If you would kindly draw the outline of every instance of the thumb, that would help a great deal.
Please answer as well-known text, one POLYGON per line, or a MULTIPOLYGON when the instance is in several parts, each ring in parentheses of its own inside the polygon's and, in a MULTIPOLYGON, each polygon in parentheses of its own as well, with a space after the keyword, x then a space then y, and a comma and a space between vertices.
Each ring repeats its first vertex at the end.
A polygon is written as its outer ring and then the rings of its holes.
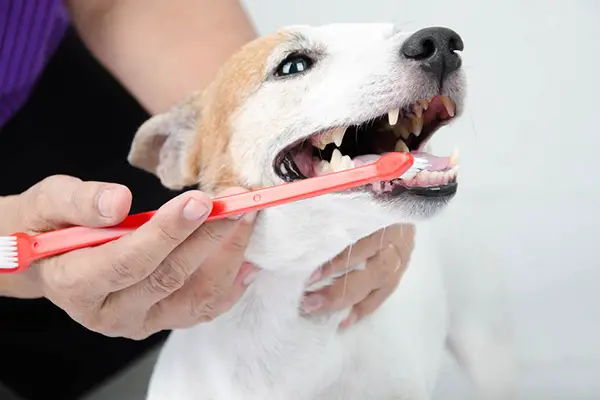
POLYGON ((22 200, 19 204, 19 214, 25 230, 41 232, 76 225, 95 227, 111 226, 120 223, 128 214, 131 206, 132 196, 128 188, 122 185, 98 182, 85 182, 75 177, 56 175, 45 179, 29 189, 21 195, 22 200))

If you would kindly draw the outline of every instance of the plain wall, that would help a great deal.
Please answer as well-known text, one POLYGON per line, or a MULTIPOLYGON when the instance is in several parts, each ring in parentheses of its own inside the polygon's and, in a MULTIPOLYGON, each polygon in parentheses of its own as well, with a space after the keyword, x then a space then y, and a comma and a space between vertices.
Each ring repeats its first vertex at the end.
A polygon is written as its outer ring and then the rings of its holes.
MULTIPOLYGON (((458 143, 461 155, 460 196, 450 212, 458 213, 473 238, 486 238, 487 249, 498 257, 508 284, 510 308, 515 326, 519 358, 522 364, 521 399, 600 399, 600 263, 597 256, 599 235, 600 175, 596 155, 600 149, 600 132, 597 121, 600 93, 600 0, 545 1, 541 0, 517 1, 448 0, 408 1, 374 0, 245 0, 245 4, 252 16, 260 33, 266 33, 288 24, 318 24, 334 22, 396 22, 411 31, 429 25, 446 25, 460 33, 465 41, 464 64, 470 81, 466 116, 436 136, 435 143, 449 151, 458 143)), ((467 399, 469 392, 463 378, 449 363, 441 378, 438 399, 467 399)))

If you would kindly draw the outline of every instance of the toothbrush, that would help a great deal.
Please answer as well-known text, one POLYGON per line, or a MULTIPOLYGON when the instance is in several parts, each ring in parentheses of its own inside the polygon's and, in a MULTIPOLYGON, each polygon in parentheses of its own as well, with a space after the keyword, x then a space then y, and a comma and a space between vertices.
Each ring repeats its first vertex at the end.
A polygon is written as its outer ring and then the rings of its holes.
MULTIPOLYGON (((390 181, 405 175, 417 173, 428 166, 427 159, 416 158, 409 153, 394 152, 385 154, 373 163, 354 168, 247 192, 212 199, 213 206, 207 222, 296 201, 353 188, 379 181, 390 181)), ((73 227, 32 235, 20 232, 8 236, 0 237, 0 273, 12 273, 24 271, 35 261, 64 253, 81 248, 95 246, 115 240, 143 225, 157 212, 155 211, 130 215, 118 225, 106 228, 73 227)))

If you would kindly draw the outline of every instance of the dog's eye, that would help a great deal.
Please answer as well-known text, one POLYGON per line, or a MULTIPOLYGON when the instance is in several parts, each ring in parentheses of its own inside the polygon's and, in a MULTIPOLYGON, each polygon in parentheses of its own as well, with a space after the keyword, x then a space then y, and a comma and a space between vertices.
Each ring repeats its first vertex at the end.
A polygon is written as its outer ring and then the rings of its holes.
POLYGON ((312 59, 306 56, 302 55, 293 55, 290 56, 280 63, 275 72, 275 75, 280 77, 283 76, 287 76, 302 73, 310 69, 314 63, 312 59))

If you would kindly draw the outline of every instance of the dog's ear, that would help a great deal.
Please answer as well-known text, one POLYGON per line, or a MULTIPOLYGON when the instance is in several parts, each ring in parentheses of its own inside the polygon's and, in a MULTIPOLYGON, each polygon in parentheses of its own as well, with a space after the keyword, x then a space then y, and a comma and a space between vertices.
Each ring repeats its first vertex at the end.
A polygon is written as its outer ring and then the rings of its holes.
POLYGON ((197 132, 199 119, 201 115, 200 93, 194 93, 167 112, 152 117, 143 124, 136 133, 127 159, 131 165, 156 175, 165 187, 176 190, 199 183, 198 177, 193 175, 192 171, 187 162, 188 153, 194 136, 197 132))

